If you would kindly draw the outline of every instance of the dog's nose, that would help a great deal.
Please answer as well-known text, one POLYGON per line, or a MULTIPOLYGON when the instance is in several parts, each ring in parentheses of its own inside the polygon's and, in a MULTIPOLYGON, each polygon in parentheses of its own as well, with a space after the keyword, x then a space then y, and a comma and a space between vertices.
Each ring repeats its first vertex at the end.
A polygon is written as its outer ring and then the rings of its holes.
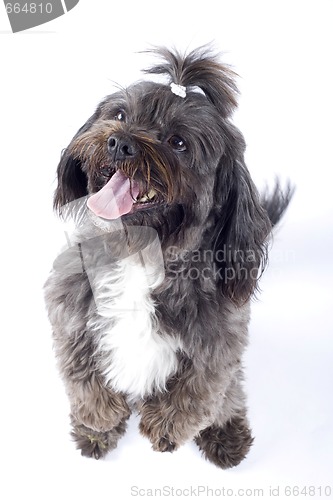
POLYGON ((112 157, 114 161, 127 159, 131 157, 135 157, 138 153, 138 149, 134 141, 128 137, 121 138, 115 135, 111 135, 108 140, 108 150, 112 157))

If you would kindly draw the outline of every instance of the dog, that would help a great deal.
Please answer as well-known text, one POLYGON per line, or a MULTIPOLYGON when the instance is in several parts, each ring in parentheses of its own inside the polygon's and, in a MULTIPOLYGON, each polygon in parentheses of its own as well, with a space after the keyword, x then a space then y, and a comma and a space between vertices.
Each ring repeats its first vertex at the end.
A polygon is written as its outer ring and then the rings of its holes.
POLYGON ((237 104, 236 74, 207 45, 184 55, 163 47, 151 50, 161 61, 145 70, 146 78, 106 97, 64 150, 58 167, 54 206, 63 218, 75 220, 75 229, 68 246, 57 258, 45 286, 45 299, 53 332, 55 351, 70 403, 72 435, 82 455, 99 459, 116 447, 119 439, 125 432, 128 418, 134 410, 140 417, 139 431, 149 439, 155 451, 170 452, 193 439, 206 458, 223 469, 238 465, 247 455, 253 440, 248 420, 243 381, 242 356, 247 345, 251 298, 256 294, 259 279, 266 265, 272 230, 284 213, 292 197, 292 187, 281 188, 278 180, 272 194, 259 195, 244 162, 245 143, 242 134, 230 121, 237 104))

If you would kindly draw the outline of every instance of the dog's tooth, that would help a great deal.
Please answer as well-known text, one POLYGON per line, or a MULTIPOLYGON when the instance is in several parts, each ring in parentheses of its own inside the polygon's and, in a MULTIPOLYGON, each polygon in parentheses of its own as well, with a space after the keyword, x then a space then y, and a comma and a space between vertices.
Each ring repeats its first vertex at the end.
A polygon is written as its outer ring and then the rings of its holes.
POLYGON ((139 199, 138 198, 138 202, 143 202, 141 203, 146 202, 150 199, 146 196, 148 195, 145 195, 139 199))
POLYGON ((151 188, 148 194, 144 195, 140 198, 137 199, 136 202, 141 203, 149 202, 157 193, 153 188, 151 188))
POLYGON ((151 199, 158 193, 152 188, 151 188, 147 195, 149 199, 151 199))

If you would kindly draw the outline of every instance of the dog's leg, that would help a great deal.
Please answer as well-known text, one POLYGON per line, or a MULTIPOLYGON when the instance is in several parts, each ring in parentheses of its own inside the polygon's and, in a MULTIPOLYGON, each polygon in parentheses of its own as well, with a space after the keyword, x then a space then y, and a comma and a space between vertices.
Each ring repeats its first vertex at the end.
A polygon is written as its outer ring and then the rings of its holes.
POLYGON ((219 467, 226 469, 238 465, 246 456, 251 446, 253 440, 246 415, 245 396, 241 385, 242 375, 241 370, 239 370, 230 384, 220 404, 213 423, 200 432, 195 441, 206 458, 219 467))
POLYGON ((169 380, 166 391, 156 394, 141 403, 139 410, 141 416, 140 427, 141 433, 149 438, 155 451, 173 451, 185 442, 198 436, 200 431, 204 429, 214 421, 216 413, 216 399, 219 392, 225 393, 226 387, 222 388, 221 384, 229 385, 231 379, 226 372, 222 382, 219 375, 215 376, 196 367, 189 358, 184 358, 180 363, 180 368, 176 375, 169 380))
POLYGON ((81 382, 71 382, 67 384, 67 391, 69 396, 71 407, 72 436, 76 442, 77 448, 81 450, 82 455, 92 457, 98 459, 116 447, 119 439, 126 431, 126 422, 131 413, 126 401, 122 395, 104 387, 96 374, 91 374, 89 381, 81 382))
POLYGON ((169 382, 168 391, 154 396, 143 403, 140 410, 141 416, 140 429, 142 434, 148 437, 152 443, 154 451, 172 451, 176 449, 186 441, 194 438, 199 447, 207 458, 221 468, 228 468, 239 464, 248 452, 253 441, 246 416, 245 397, 241 384, 242 372, 239 366, 233 368, 229 366, 229 379, 227 370, 221 370, 224 374, 223 380, 217 377, 202 376, 190 363, 186 370, 176 376, 169 382))

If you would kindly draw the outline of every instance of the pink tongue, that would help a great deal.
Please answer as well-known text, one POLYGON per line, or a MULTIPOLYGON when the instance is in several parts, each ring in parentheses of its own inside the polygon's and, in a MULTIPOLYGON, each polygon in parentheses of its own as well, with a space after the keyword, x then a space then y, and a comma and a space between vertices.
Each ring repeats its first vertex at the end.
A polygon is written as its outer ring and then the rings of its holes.
POLYGON ((101 190, 94 194, 88 199, 87 204, 88 208, 94 212, 97 216, 109 219, 116 219, 125 214, 129 213, 131 210, 135 199, 139 193, 139 187, 133 180, 131 185, 130 179, 122 172, 118 170, 101 190))

